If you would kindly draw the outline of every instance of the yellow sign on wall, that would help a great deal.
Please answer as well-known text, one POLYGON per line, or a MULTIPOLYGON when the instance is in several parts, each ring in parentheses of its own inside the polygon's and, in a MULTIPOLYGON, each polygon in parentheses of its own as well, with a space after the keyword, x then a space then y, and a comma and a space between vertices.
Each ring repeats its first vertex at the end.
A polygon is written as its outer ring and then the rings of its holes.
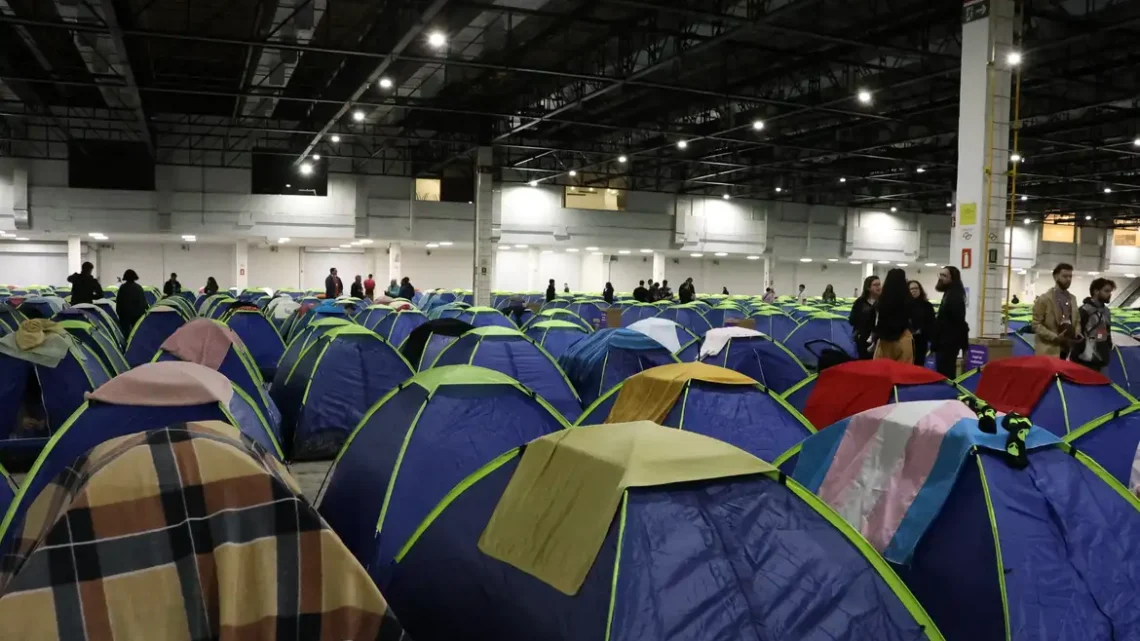
POLYGON ((976 203, 961 203, 960 208, 959 221, 962 226, 977 225, 977 207, 976 203))

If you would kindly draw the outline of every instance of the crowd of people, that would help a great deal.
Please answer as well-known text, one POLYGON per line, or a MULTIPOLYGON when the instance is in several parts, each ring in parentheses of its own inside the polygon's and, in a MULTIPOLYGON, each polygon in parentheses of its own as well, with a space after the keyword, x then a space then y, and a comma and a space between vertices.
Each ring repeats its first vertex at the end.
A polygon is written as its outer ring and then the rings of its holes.
MULTIPOLYGON (((361 299, 375 299, 376 284, 373 274, 368 274, 367 279, 362 279, 362 275, 356 275, 350 289, 350 296, 361 299)), ((389 298, 403 298, 410 301, 415 295, 415 289, 409 277, 404 276, 398 284, 397 279, 391 279, 388 288, 383 291, 383 295, 389 298)), ((329 299, 334 299, 344 295, 343 283, 338 274, 337 268, 331 268, 325 280, 325 289, 324 298, 329 299)))

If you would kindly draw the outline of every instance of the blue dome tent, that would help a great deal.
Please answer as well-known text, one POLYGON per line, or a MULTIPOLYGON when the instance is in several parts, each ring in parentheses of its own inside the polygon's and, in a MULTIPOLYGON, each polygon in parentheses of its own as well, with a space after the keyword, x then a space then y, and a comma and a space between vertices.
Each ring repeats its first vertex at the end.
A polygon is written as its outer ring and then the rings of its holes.
POLYGON ((356 425, 373 402, 410 377, 414 372, 397 349, 369 330, 355 325, 336 328, 322 335, 306 348, 293 368, 283 379, 283 385, 274 384, 271 389, 271 397, 281 412, 283 441, 292 459, 332 458, 339 450, 352 427, 356 425))
POLYGON ((1140 405, 1133 405, 1127 408, 1114 411, 1087 423, 1065 436, 1064 440, 1078 450, 1093 459, 1109 474, 1136 495, 1140 497, 1140 405))
POLYGON ((97 325, 87 321, 85 316, 80 313, 75 316, 65 316, 61 312, 62 319, 57 321, 62 328, 77 340, 87 346, 99 360, 108 378, 116 376, 130 369, 124 355, 113 339, 97 325))
POLYGON ((791 352, 780 343, 754 330, 732 327, 709 330, 699 347, 699 358, 700 362, 733 370, 751 378, 777 393, 782 394, 808 376, 807 370, 791 352))
POLYGON ((113 302, 106 300, 99 300, 89 304, 80 304, 72 307, 80 309, 91 310, 98 314, 98 319, 109 333, 114 336, 121 349, 125 349, 128 337, 123 334, 119 319, 113 302))
POLYGON ((674 321, 663 318, 654 317, 633 323, 627 329, 639 332, 652 338, 676 355, 680 353, 686 345, 699 340, 698 336, 683 326, 674 321))
POLYGON ((827 369, 821 373, 810 375, 784 393, 785 400, 807 416, 819 430, 837 421, 862 411, 887 404, 911 401, 955 399, 967 391, 932 370, 913 365, 883 359, 846 362, 827 369))
POLYGON ((596 425, 644 420, 701 434, 729 443, 763 460, 773 460, 815 432, 810 423, 775 392, 765 388, 749 377, 720 367, 698 363, 681 363, 656 367, 635 375, 611 389, 582 413, 576 425, 596 425))
POLYGON ((287 334, 289 342, 298 336, 312 323, 323 318, 338 318, 352 322, 351 317, 346 313, 344 308, 330 301, 326 301, 306 309, 304 304, 298 311, 293 323, 288 326, 287 334))
POLYGON ((1104 371, 1105 375, 1116 384, 1135 397, 1140 393, 1140 342, 1130 336, 1113 331, 1112 338, 1113 348, 1108 365, 1104 371))
POLYGON ((224 323, 238 335, 260 372, 263 380, 272 380, 284 353, 285 346, 279 334, 270 321, 257 311, 240 309, 230 314, 224 323))
MULTIPOLYGON (((852 641, 941 641, 934 625, 880 558, 826 506, 763 462, 731 446, 703 436, 644 422, 567 430, 545 436, 494 459, 461 482, 424 517, 390 563, 380 554, 370 571, 416 641, 439 641, 461 638, 474 629, 485 639, 541 639, 545 641, 706 641, 710 639, 756 639, 852 641), (583 491, 565 492, 567 484, 583 491)), ((388 503, 389 514, 420 507, 416 496, 388 503)))
POLYGON ((517 330, 498 327, 481 327, 467 332, 445 347, 433 362, 432 367, 467 364, 482 367, 508 375, 539 395, 571 422, 577 419, 582 410, 581 401, 555 360, 543 348, 517 330))
POLYGON ((375 332, 394 346, 400 346, 415 329, 428 321, 426 315, 417 310, 402 310, 384 317, 375 328, 375 332))
POLYGON ((608 306, 606 303, 598 301, 584 301, 571 303, 566 309, 575 314, 588 324, 592 329, 597 330, 607 326, 607 315, 606 310, 608 306))
POLYGON ((1014 412, 1030 418, 1035 424, 1063 437, 1087 423, 1107 413, 1126 408, 1135 403, 1136 399, 1101 374, 1072 362, 1046 356, 1027 356, 1010 358, 989 363, 981 368, 968 372, 958 379, 958 384, 1002 412, 1014 412))
POLYGON ((567 309, 557 308, 545 308, 535 315, 521 328, 524 330, 537 323, 553 320, 575 323, 588 332, 594 332, 593 326, 573 312, 567 309))
POLYGON ((309 325, 290 342, 278 363, 278 367, 272 380, 273 385, 284 385, 284 380, 292 371, 304 351, 321 336, 335 328, 353 325, 352 321, 342 317, 330 317, 317 320, 309 325))
POLYGON ((220 372, 241 389, 257 407, 277 440, 281 442, 281 418, 280 413, 265 388, 261 374, 239 335, 219 321, 208 319, 195 319, 184 325, 162 344, 160 351, 154 357, 154 362, 169 361, 192 362, 220 372))
POLYGON ((718 328, 730 326, 730 321, 741 321, 747 317, 744 311, 735 305, 731 304, 720 304, 704 312, 705 317, 713 328, 718 328))
POLYGON ((626 328, 600 330, 572 346, 560 359, 559 364, 577 391, 584 404, 589 405, 615 385, 637 373, 656 366, 679 362, 670 350, 645 334, 626 328))
POLYGON ((819 354, 825 349, 838 348, 852 358, 858 357, 851 327, 845 317, 827 313, 817 313, 808 317, 798 326, 788 334, 782 343, 808 368, 814 370, 818 368, 819 354))
POLYGON ((805 441, 793 477, 832 507, 886 557, 949 641, 1075 639, 1116 639, 1140 629, 1140 608, 1136 608, 1140 569, 1134 533, 1140 531, 1140 502, 1083 454, 1057 442, 1056 436, 1017 417, 981 420, 962 403, 953 400, 912 402, 868 410, 831 426, 805 441))
POLYGON ((395 309, 385 304, 376 304, 370 306, 360 313, 355 320, 358 324, 371 330, 376 331, 379 324, 384 318, 393 313, 395 313, 395 309))
POLYGON ((404 341, 400 348, 401 354, 416 371, 422 371, 430 368, 432 364, 442 351, 459 337, 476 328, 470 324, 455 318, 442 318, 431 320, 416 328, 404 341))
POLYGON ((622 312, 622 326, 627 327, 639 321, 649 318, 655 317, 660 311, 657 307, 649 304, 637 302, 623 305, 622 312))
POLYGON ((505 374, 470 366, 448 366, 423 371, 377 402, 365 415, 346 442, 328 474, 319 504, 320 512, 349 549, 368 568, 388 565, 429 511, 467 476, 496 458, 540 436, 568 428, 566 421, 548 404, 505 374))
POLYGON ((510 318, 494 308, 488 307, 470 307, 453 316, 458 320, 465 322, 475 327, 498 327, 511 329, 515 329, 516 325, 510 318))
POLYGON ((27 320, 25 316, 17 310, 5 304, 0 304, 0 335, 11 332, 15 332, 23 321, 27 320))
POLYGON ((541 322, 531 325, 525 331, 526 335, 544 348, 554 358, 558 360, 575 344, 588 336, 588 331, 582 328, 579 324, 563 321, 554 320, 541 322))
POLYGON ((773 307, 764 307, 754 312, 748 317, 754 322, 756 330, 783 343, 790 333, 798 327, 798 322, 777 308, 773 307))
POLYGON ((698 336, 703 336, 712 326, 702 313, 700 307, 692 304, 671 306, 661 311, 656 317, 673 321, 698 336))
POLYGON ((99 444, 118 437, 186 422, 201 421, 221 421, 234 426, 275 456, 281 456, 276 440, 256 408, 243 391, 219 373, 194 363, 163 362, 145 364, 113 379, 89 394, 88 398, 56 433, 37 459, 0 525, 0 554, 11 548, 13 533, 31 502, 55 477, 80 456, 99 444))
POLYGON ((128 364, 133 367, 150 362, 156 352, 164 341, 186 322, 183 316, 176 310, 170 307, 158 306, 152 308, 137 322, 130 335, 125 353, 128 364))
POLYGON ((42 359, 35 362, 9 354, 0 354, 0 448, 6 460, 26 463, 33 459, 55 433, 63 427, 73 412, 83 404, 86 394, 95 390, 111 378, 93 350, 78 339, 67 339, 70 343, 67 354, 53 366, 42 359))

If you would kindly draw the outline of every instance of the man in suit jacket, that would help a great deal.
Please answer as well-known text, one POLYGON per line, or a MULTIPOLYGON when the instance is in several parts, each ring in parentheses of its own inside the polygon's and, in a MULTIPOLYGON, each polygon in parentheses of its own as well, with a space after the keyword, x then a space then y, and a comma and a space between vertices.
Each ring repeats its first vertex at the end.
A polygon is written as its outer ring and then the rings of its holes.
POLYGON ((1074 317, 1078 310, 1076 297, 1068 291, 1072 281, 1073 266, 1066 263, 1059 263, 1053 271, 1055 286, 1037 298, 1034 304, 1032 325, 1036 340, 1035 354, 1053 356, 1067 359, 1071 347, 1082 340, 1078 329, 1075 328, 1074 317))

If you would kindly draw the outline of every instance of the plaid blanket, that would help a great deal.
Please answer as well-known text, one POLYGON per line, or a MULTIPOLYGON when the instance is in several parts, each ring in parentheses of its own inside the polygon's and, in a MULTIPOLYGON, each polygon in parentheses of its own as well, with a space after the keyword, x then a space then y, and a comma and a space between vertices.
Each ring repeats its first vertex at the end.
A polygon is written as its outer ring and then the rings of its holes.
POLYGON ((365 571, 302 496, 298 487, 281 462, 231 427, 220 423, 199 423, 127 436, 101 444, 66 470, 32 503, 13 553, 0 566, 0 641, 142 641, 256 641, 260 640, 397 641, 408 639, 365 571))

